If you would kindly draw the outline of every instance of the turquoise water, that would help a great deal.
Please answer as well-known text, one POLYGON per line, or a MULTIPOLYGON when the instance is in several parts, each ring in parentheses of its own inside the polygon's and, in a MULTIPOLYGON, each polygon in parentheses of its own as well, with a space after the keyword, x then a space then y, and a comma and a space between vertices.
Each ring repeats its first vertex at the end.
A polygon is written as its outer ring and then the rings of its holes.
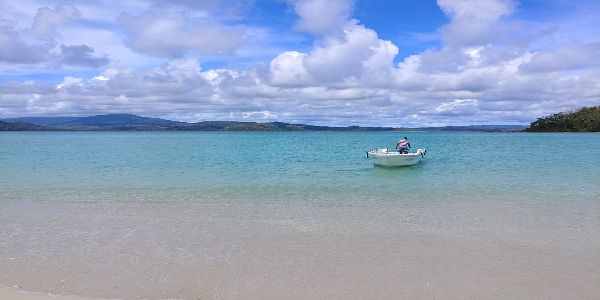
POLYGON ((125 299, 155 298, 206 299, 425 299, 506 298, 529 299, 598 299, 600 295, 600 134, 469 133, 463 132, 122 132, 0 132, 0 286, 19 286, 28 291, 125 299), (391 147, 402 135, 408 135, 414 148, 428 148, 427 157, 418 165, 400 168, 374 167, 364 151, 374 147, 391 147))
POLYGON ((165 201, 175 201, 199 198, 255 199, 262 201, 317 201, 337 199, 437 201, 447 199, 488 199, 525 200, 529 199, 586 200, 598 198, 600 194, 600 134, 475 133, 421 132, 408 133, 414 148, 428 148, 428 154, 423 162, 416 166, 392 169, 373 166, 371 161, 365 158, 364 150, 374 147, 391 147, 404 134, 385 132, 366 133, 310 132, 78 132, 37 132, 15 133, 0 133, 0 199, 47 199, 51 198, 104 200, 112 198, 136 197, 165 201))

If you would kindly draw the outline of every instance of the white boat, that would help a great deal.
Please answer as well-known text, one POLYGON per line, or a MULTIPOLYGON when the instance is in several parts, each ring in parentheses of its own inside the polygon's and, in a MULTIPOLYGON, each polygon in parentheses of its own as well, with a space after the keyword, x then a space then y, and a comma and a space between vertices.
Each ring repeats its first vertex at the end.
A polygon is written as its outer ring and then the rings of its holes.
POLYGON ((367 152, 367 158, 373 158, 375 165, 385 166, 389 167, 398 166, 405 166, 414 165, 420 162, 427 152, 426 149, 419 149, 415 152, 411 153, 400 153, 397 151, 390 151, 386 148, 381 149, 372 149, 367 152))

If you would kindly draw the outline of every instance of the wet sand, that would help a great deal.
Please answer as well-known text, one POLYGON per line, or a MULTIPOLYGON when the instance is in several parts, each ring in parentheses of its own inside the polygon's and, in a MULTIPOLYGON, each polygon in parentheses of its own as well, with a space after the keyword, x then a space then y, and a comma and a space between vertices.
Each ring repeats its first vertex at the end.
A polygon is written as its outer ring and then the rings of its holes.
POLYGON ((93 300, 99 298, 92 298, 79 296, 67 295, 57 295, 45 293, 37 292, 32 292, 24 291, 19 287, 0 287, 0 299, 23 300, 79 300, 93 300))
POLYGON ((75 299, 79 296, 98 298, 145 299, 449 299, 598 299, 600 295, 600 248, 597 203, 587 208, 558 209, 550 204, 517 207, 511 204, 472 203, 469 207, 462 203, 371 203, 366 207, 343 201, 334 205, 256 203, 175 203, 99 202, 90 203, 5 201, 0 212, 0 286, 15 287, 1 289, 0 299, 75 299), (45 293, 74 296, 49 296, 45 293), (19 291, 42 292, 34 294, 19 291))

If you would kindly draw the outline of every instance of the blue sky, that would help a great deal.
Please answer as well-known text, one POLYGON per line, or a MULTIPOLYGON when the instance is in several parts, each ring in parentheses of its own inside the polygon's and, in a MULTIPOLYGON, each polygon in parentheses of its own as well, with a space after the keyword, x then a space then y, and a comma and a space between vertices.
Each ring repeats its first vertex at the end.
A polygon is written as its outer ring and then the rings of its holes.
POLYGON ((334 125, 424 126, 478 124, 526 124, 542 115, 600 103, 600 1, 531 0, 440 0, 436 1, 268 0, 245 1, 227 0, 178 0, 166 2, 157 0, 77 1, 24 0, 0 2, 0 117, 88 115, 106 113, 129 113, 187 121, 219 120, 279 121, 334 125))

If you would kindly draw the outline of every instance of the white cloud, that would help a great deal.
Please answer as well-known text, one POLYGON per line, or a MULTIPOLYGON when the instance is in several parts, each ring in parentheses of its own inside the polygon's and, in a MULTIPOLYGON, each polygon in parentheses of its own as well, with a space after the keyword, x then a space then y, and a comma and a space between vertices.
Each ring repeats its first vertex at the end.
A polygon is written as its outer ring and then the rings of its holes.
POLYGON ((76 85, 77 86, 83 86, 82 83, 82 78, 68 76, 66 77, 65 77, 63 81, 55 87, 58 89, 66 88, 67 87, 76 85))
POLYGON ((94 56, 94 49, 86 45, 75 45, 69 46, 61 45, 61 52, 59 56, 59 61, 61 64, 75 66, 91 67, 95 68, 106 65, 110 62, 106 55, 94 56))
POLYGON ((35 37, 42 38, 51 38, 59 34, 58 29, 68 22, 80 16, 81 14, 77 8, 70 4, 60 4, 53 8, 43 7, 38 10, 31 27, 31 32, 35 37))
POLYGON ((317 46, 304 60, 304 65, 311 76, 320 82, 337 82, 350 79, 358 79, 362 76, 366 76, 381 72, 387 73, 391 70, 393 58, 398 54, 398 48, 389 41, 379 39, 376 32, 361 25, 350 22, 344 27, 342 36, 337 36, 326 38, 321 46, 317 46))
POLYGON ((126 112, 190 121, 207 120, 235 120, 282 121, 337 125, 419 126, 457 124, 526 123, 541 115, 575 107, 600 104, 599 27, 585 27, 585 36, 579 31, 581 18, 559 24, 523 22, 510 14, 517 9, 514 2, 503 0, 468 1, 440 0, 438 4, 451 20, 439 30, 440 46, 415 53, 396 63, 399 47, 355 19, 351 21, 352 1, 297 1, 292 4, 300 18, 295 28, 315 34, 312 46, 296 49, 292 47, 277 52, 261 63, 246 64, 234 56, 250 48, 277 49, 269 40, 267 30, 214 17, 209 3, 178 2, 177 9, 163 2, 152 8, 132 2, 115 9, 115 16, 121 9, 130 12, 115 22, 109 11, 101 10, 102 16, 86 17, 94 8, 88 4, 79 10, 87 22, 108 22, 116 30, 88 28, 82 23, 74 25, 72 20, 57 26, 51 42, 32 36, 30 23, 0 22, 0 60, 13 67, 15 63, 59 61, 62 45, 73 54, 71 64, 104 65, 103 54, 92 53, 92 47, 102 53, 122 55, 118 65, 113 63, 104 70, 86 77, 65 73, 62 83, 20 82, 0 82, 0 117, 57 114, 63 115, 126 112), (199 63, 208 55, 224 55, 231 58, 233 67, 201 68, 199 63), (126 45, 138 52, 128 51, 120 36, 126 36, 126 45), (169 59, 150 58, 146 55, 169 59))
POLYGON ((480 45, 489 43, 499 35, 504 34, 502 27, 497 25, 500 18, 511 13, 514 7, 514 2, 510 0, 480 0, 476 1, 470 0, 438 0, 437 2, 440 7, 451 19, 450 23, 442 28, 442 32, 444 40, 449 46, 458 45, 480 45))
POLYGON ((304 86, 312 81, 304 65, 304 60, 307 55, 296 51, 286 51, 277 56, 270 62, 271 82, 273 85, 280 86, 304 86))
POLYGON ((56 41, 63 26, 81 15, 75 6, 68 4, 60 4, 53 8, 43 7, 38 9, 29 28, 19 28, 18 22, 0 18, 0 61, 12 64, 44 64, 59 67, 64 65, 94 67, 99 67, 108 64, 109 60, 107 55, 95 56, 94 49, 86 45, 62 45, 58 49, 56 41))
POLYGON ((525 72, 541 73, 548 72, 564 71, 596 67, 600 66, 600 43, 588 43, 590 44, 578 45, 569 45, 561 46, 551 50, 545 51, 540 51, 533 54, 528 62, 521 65, 520 69, 525 72))
POLYGON ((133 16, 128 14, 123 14, 119 17, 119 21, 127 33, 125 44, 135 51, 145 54, 162 57, 182 57, 188 54, 223 55, 232 53, 236 48, 240 46, 244 37, 244 30, 239 27, 234 27, 212 22, 208 20, 189 20, 182 14, 170 15, 163 12, 157 12, 153 10, 149 10, 141 14, 133 16))
POLYGON ((300 30, 320 35, 335 32, 344 26, 349 20, 353 5, 353 1, 349 0, 297 0, 292 2, 296 12, 300 18, 296 26, 300 30))
POLYGON ((443 11, 454 19, 469 19, 473 21, 481 21, 485 22, 494 21, 501 17, 511 13, 514 8, 514 3, 510 0, 437 0, 437 3, 443 11))
POLYGON ((457 99, 450 102, 445 102, 440 104, 434 109, 433 113, 441 115, 470 115, 475 114, 479 111, 478 108, 478 100, 472 99, 457 99))
POLYGON ((47 43, 33 43, 27 40, 15 26, 15 24, 9 21, 0 19, 0 62, 17 63, 38 63, 44 60, 48 54, 48 51, 51 49, 52 45, 47 43))
POLYGON ((376 32, 353 21, 346 23, 340 34, 328 35, 308 54, 295 51, 289 51, 282 53, 271 61, 270 65, 271 83, 275 85, 292 87, 307 86, 318 84, 325 85, 347 86, 361 80, 368 86, 377 85, 381 82, 388 82, 392 71, 393 59, 398 53, 398 49, 392 42, 379 39, 376 32))

